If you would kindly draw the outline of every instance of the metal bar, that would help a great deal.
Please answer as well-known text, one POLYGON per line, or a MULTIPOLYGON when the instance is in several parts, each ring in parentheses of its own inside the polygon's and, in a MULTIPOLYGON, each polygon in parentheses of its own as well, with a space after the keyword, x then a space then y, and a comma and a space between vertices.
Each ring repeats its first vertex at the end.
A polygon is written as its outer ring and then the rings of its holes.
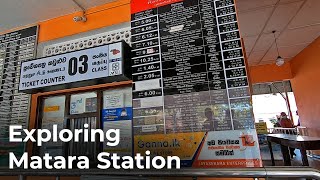
POLYGON ((75 4, 80 8, 84 15, 85 15, 86 9, 81 5, 80 4, 80 3, 75 0, 72 0, 74 3, 75 4))
POLYGON ((320 179, 320 171, 315 169, 309 168, 304 168, 298 167, 300 168, 295 168, 273 167, 269 167, 271 168, 266 168, 267 176, 268 177, 289 177, 293 178, 300 177, 309 178, 320 179), (296 172, 293 172, 294 171, 296 172), (300 176, 297 176, 298 175, 300 176))
POLYGON ((270 153, 271 158, 272 166, 275 166, 275 161, 273 152, 272 147, 272 143, 269 141, 267 141, 270 153))
POLYGON ((279 178, 283 177, 308 178, 320 179, 320 171, 311 168, 301 167, 268 167, 264 168, 248 168, 218 169, 192 169, 170 170, 102 170, 98 169, 78 170, 32 170, 18 169, 12 170, 4 169, 0 169, 0 176, 52 176, 56 177, 71 176, 94 175, 111 176, 124 176, 155 177, 211 177, 220 178, 224 177, 231 178, 279 178))
POLYGON ((271 84, 278 92, 283 98, 286 102, 286 99, 284 95, 282 93, 274 84, 275 83, 271 83, 271 84))
POLYGON ((23 175, 19 175, 19 180, 25 180, 25 177, 23 175))
POLYGON ((289 97, 287 91, 285 91, 286 100, 287 110, 288 108, 288 113, 290 117, 290 119, 292 123, 293 124, 294 124, 293 115, 291 109, 291 105, 289 99, 289 97))

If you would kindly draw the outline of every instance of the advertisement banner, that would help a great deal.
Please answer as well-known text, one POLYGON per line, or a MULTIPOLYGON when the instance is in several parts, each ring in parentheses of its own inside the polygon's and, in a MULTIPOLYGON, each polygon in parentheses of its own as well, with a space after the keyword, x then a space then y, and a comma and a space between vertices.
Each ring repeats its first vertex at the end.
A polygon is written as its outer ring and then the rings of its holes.
POLYGON ((193 167, 206 168, 227 168, 234 167, 232 168, 241 167, 261 167, 262 163, 260 153, 258 138, 255 130, 235 130, 231 131, 224 131, 208 132, 204 142, 193 164, 193 167), (225 135, 228 134, 228 136, 225 135))
POLYGON ((237 130, 233 131, 222 131, 203 133, 205 132, 184 133, 148 135, 134 136, 134 145, 135 153, 145 153, 145 151, 149 150, 153 156, 179 156, 181 160, 181 165, 186 167, 205 168, 225 168, 230 167, 234 168, 239 167, 262 167, 262 162, 260 156, 260 151, 257 145, 259 144, 255 130, 237 130))
POLYGON ((139 153, 144 154, 148 149, 151 153, 151 156, 179 156, 181 160, 181 166, 191 166, 194 159, 198 151, 205 136, 205 132, 196 132, 194 133, 184 133, 168 134, 146 135, 138 135, 134 136, 134 147, 135 153, 139 153))

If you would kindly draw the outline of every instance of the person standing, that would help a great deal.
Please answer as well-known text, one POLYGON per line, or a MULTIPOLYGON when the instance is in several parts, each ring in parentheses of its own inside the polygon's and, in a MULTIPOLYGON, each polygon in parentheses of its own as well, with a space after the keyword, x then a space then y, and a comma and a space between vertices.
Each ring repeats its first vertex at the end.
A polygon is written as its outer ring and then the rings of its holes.
MULTIPOLYGON (((280 117, 280 124, 282 128, 294 128, 294 125, 290 119, 288 118, 286 113, 285 112, 281 112, 280 117)), ((296 149, 292 148, 288 148, 290 149, 290 154, 292 159, 294 155, 295 157, 296 155, 294 151, 296 149)), ((297 134, 294 132, 290 131, 289 135, 290 134, 297 134)))
POLYGON ((213 112, 211 108, 206 108, 204 114, 206 118, 206 120, 204 122, 204 127, 203 127, 205 131, 213 131, 214 129, 214 117, 213 112))
MULTIPOLYGON (((300 122, 300 118, 299 116, 297 125, 297 126, 301 126, 300 122)), ((298 116, 300 115, 298 113, 298 109, 296 112, 297 117, 298 116)))
POLYGON ((294 128, 294 126, 292 122, 287 116, 285 112, 281 112, 280 117, 280 124, 282 128, 294 128))

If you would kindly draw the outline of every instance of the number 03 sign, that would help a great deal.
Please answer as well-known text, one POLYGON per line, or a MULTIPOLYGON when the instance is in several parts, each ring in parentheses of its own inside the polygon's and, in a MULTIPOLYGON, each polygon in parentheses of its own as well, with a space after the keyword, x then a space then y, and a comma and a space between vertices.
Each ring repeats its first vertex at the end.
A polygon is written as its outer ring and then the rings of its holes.
POLYGON ((48 91, 69 88, 91 85, 100 83, 104 83, 116 81, 126 80, 130 79, 132 73, 127 73, 127 67, 131 67, 129 55, 130 51, 128 45, 122 42, 97 47, 54 56, 42 58, 35 60, 22 63, 19 89, 22 92, 30 93, 42 91, 48 91))

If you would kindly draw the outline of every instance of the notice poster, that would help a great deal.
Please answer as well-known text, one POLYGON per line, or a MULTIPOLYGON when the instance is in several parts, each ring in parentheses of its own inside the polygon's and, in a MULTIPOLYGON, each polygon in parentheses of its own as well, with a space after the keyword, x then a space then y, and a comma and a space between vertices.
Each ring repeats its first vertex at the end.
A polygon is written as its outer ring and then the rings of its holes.
POLYGON ((71 96, 70 105, 70 113, 73 114, 79 114, 92 112, 96 112, 97 106, 97 94, 94 92, 90 92, 92 93, 76 94, 71 96))
POLYGON ((103 146, 103 150, 106 152, 119 154, 121 156, 132 155, 132 144, 133 140, 132 135, 132 90, 131 86, 126 88, 117 89, 111 90, 107 90, 103 92, 103 107, 102 114, 103 128, 105 132, 111 129, 119 129, 121 136, 120 142, 117 146, 113 147, 107 146, 105 143, 103 146))
POLYGON ((125 89, 120 89, 114 90, 104 91, 103 102, 104 100, 103 105, 102 115, 103 121, 109 121, 132 120, 132 101, 131 103, 132 98, 132 94, 131 88, 123 88, 125 89))
MULTIPOLYGON (((133 129, 135 138, 155 140, 159 137, 166 138, 178 138, 184 135, 199 133, 205 133, 206 138, 218 135, 212 139, 218 142, 221 135, 231 135, 234 140, 242 137, 238 133, 249 134, 253 142, 258 141, 254 125, 251 98, 243 50, 238 27, 234 0, 160 0, 156 1, 144 0, 132 0, 131 5, 132 59, 133 81, 133 129)), ((221 149, 222 155, 213 156, 211 151, 206 152, 205 144, 200 146, 202 138, 196 140, 194 150, 200 152, 199 156, 192 157, 192 162, 186 164, 201 167, 212 167, 198 161, 203 160, 207 161, 241 159, 246 159, 250 157, 253 163, 242 163, 238 166, 230 164, 220 167, 256 167, 261 165, 258 143, 252 143, 255 145, 250 149, 257 151, 253 157, 247 155, 252 151, 230 150, 232 156, 221 149)), ((241 142, 237 147, 243 148, 241 142)), ((135 151, 139 151, 139 147, 135 147, 135 151)), ((184 157, 183 153, 178 156, 184 157)), ((168 150, 173 148, 169 146, 168 150)))

